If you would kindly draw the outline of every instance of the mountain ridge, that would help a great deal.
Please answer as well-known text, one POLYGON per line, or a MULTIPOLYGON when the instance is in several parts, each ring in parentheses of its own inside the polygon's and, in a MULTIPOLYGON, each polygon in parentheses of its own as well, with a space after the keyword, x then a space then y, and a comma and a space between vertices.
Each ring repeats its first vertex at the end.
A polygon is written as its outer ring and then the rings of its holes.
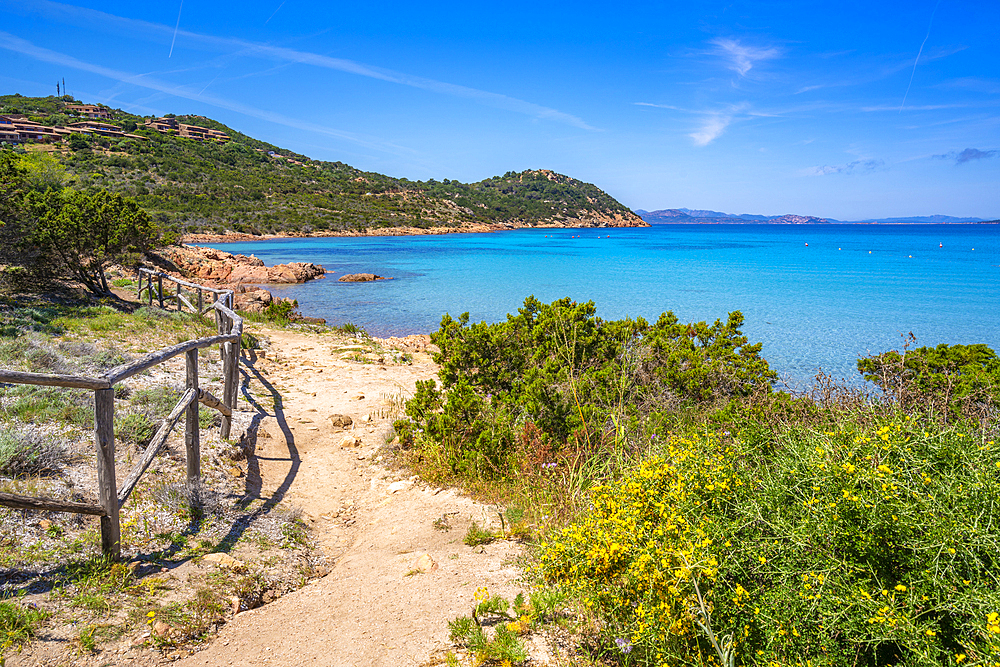
POLYGON ((634 213, 650 224, 873 224, 992 224, 998 222, 974 217, 958 217, 942 215, 899 217, 846 221, 829 218, 791 214, 776 216, 768 216, 753 214, 732 214, 700 209, 675 208, 650 211, 635 208, 634 213))

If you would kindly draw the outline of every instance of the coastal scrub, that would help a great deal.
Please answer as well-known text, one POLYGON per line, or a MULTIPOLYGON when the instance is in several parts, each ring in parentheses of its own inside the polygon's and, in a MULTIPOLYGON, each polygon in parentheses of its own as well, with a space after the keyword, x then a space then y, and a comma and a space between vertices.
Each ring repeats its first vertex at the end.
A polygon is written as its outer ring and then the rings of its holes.
POLYGON ((598 618, 606 656, 626 665, 693 664, 732 659, 739 664, 777 665, 1000 664, 1000 575, 995 560, 1000 550, 1000 452, 994 442, 960 430, 929 430, 904 415, 872 427, 847 427, 833 431, 786 430, 763 444, 711 431, 671 436, 659 452, 619 481, 592 489, 592 507, 572 524, 541 543, 536 572, 547 583, 569 587, 598 618))

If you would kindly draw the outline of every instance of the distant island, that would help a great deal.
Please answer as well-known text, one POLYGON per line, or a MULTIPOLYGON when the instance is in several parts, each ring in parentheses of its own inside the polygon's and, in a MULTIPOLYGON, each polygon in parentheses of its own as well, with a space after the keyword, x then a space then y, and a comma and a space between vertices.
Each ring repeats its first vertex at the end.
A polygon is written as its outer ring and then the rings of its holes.
POLYGON ((208 117, 187 115, 141 116, 99 104, 85 104, 69 96, 30 97, 0 94, 0 149, 22 152, 34 166, 33 173, 59 187, 66 185, 78 189, 104 189, 131 197, 173 238, 192 240, 229 237, 435 234, 540 227, 645 227, 649 224, 595 185, 545 169, 512 171, 470 184, 448 179, 416 181, 361 170, 341 162, 318 161, 251 137, 208 117))
POLYGON ((633 212, 649 224, 778 224, 794 225, 815 224, 1000 224, 1000 220, 985 220, 981 218, 940 215, 902 217, 845 221, 828 218, 790 214, 778 216, 769 216, 750 214, 731 214, 714 211, 681 208, 650 211, 637 209, 633 212))

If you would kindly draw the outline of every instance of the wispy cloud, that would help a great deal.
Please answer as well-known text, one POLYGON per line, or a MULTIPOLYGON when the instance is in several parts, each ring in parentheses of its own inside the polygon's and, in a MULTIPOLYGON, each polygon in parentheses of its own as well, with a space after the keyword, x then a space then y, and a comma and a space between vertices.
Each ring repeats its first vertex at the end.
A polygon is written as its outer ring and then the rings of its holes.
POLYGON ((635 102, 634 105, 673 110, 682 111, 688 111, 685 109, 672 105, 660 104, 656 103, 640 102, 635 102))
POLYGON ((744 45, 740 41, 723 38, 717 38, 709 41, 715 47, 713 52, 728 61, 728 68, 745 77, 757 62, 778 58, 781 54, 780 49, 774 47, 764 48, 744 45))
POLYGON ((914 61, 913 67, 907 88, 900 106, 899 109, 900 114, 905 105, 906 99, 912 85, 917 65, 919 61, 925 45, 930 35, 931 29, 933 22, 934 16, 940 4, 940 0, 938 0, 932 11, 926 35, 920 46, 918 53, 914 61))
POLYGON ((753 110, 748 102, 731 105, 721 109, 708 110, 700 109, 690 109, 672 105, 644 102, 635 102, 634 105, 677 111, 698 117, 696 129, 688 134, 696 146, 702 147, 706 146, 723 134, 728 127, 737 121, 753 118, 770 118, 782 116, 786 112, 753 110))
POLYGON ((871 172, 883 166, 885 161, 878 159, 864 159, 855 161, 842 165, 828 165, 812 167, 806 169, 802 171, 803 174, 813 176, 823 176, 835 174, 850 174, 871 172))
POLYGON ((148 75, 129 73, 86 62, 69 55, 39 47, 19 37, 0 31, 0 48, 42 61, 96 74, 117 81, 204 103, 216 107, 292 128, 342 139, 371 148, 396 154, 411 154, 412 150, 373 138, 297 119, 211 95, 204 95, 160 80, 148 75))
MULTIPOLYGON (((906 108, 910 111, 928 111, 948 109, 966 108, 976 105, 955 103, 948 104, 928 105, 913 106, 906 108)), ((891 106, 872 106, 862 107, 860 111, 867 112, 898 111, 898 107, 892 107, 891 106)))
POLYGON ((181 13, 183 8, 183 0, 181 0, 180 4, 176 23, 173 36, 171 40, 171 44, 170 49, 168 54, 168 58, 172 58, 172 54, 175 45, 181 17, 181 13))
POLYGON ((264 23, 266 25, 281 9, 284 6, 285 2, 283 1, 278 7, 268 18, 264 23))
POLYGON ((991 94, 996 94, 1000 93, 1000 80, 987 78, 975 77, 963 77, 941 82, 938 87, 967 90, 970 91, 991 94))
POLYGON ((697 146, 703 147, 707 145, 723 134, 727 127, 733 122, 734 118, 733 114, 721 113, 707 114, 702 120, 700 127, 689 135, 697 146))
MULTIPOLYGON (((178 30, 177 35, 189 42, 214 50, 228 51, 239 50, 242 54, 313 66, 348 73, 473 101, 484 105, 530 116, 542 120, 550 120, 586 130, 597 130, 577 116, 548 107, 505 95, 408 74, 347 59, 331 57, 309 52, 239 39, 178 30)), ((84 23, 91 27, 124 31, 134 36, 140 32, 154 35, 161 39, 170 39, 174 29, 163 25, 45 0, 37 0, 28 6, 18 7, 18 11, 35 11, 72 24, 84 23)))
POLYGON ((946 154, 934 155, 934 159, 945 159, 949 160, 954 159, 956 164, 963 164, 971 161, 987 159, 996 157, 1000 154, 1000 150, 982 150, 974 148, 967 148, 959 152, 955 151, 946 154))

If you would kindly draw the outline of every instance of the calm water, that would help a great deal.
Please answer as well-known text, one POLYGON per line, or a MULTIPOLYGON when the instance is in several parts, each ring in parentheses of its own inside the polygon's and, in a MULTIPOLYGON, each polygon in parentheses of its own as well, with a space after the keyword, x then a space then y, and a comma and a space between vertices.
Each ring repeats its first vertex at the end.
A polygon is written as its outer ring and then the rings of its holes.
POLYGON ((304 314, 326 318, 331 324, 354 323, 379 336, 435 331, 444 312, 457 316, 468 310, 473 320, 497 321, 517 309, 529 294, 547 302, 564 296, 595 302, 600 316, 606 319, 641 316, 652 322, 662 311, 673 310, 682 321, 714 320, 740 309, 746 318, 744 330, 752 342, 763 341, 763 355, 794 387, 810 380, 820 368, 837 377, 857 379, 856 358, 900 346, 901 336, 913 331, 920 345, 982 342, 1000 351, 1000 225, 833 225, 829 226, 667 225, 640 229, 580 230, 527 230, 497 233, 407 237, 289 239, 212 245, 230 252, 256 255, 269 264, 298 261, 321 263, 330 273, 325 280, 271 289, 278 296, 297 298, 304 314), (361 284, 339 283, 336 277, 357 271, 392 276, 395 280, 361 284))

